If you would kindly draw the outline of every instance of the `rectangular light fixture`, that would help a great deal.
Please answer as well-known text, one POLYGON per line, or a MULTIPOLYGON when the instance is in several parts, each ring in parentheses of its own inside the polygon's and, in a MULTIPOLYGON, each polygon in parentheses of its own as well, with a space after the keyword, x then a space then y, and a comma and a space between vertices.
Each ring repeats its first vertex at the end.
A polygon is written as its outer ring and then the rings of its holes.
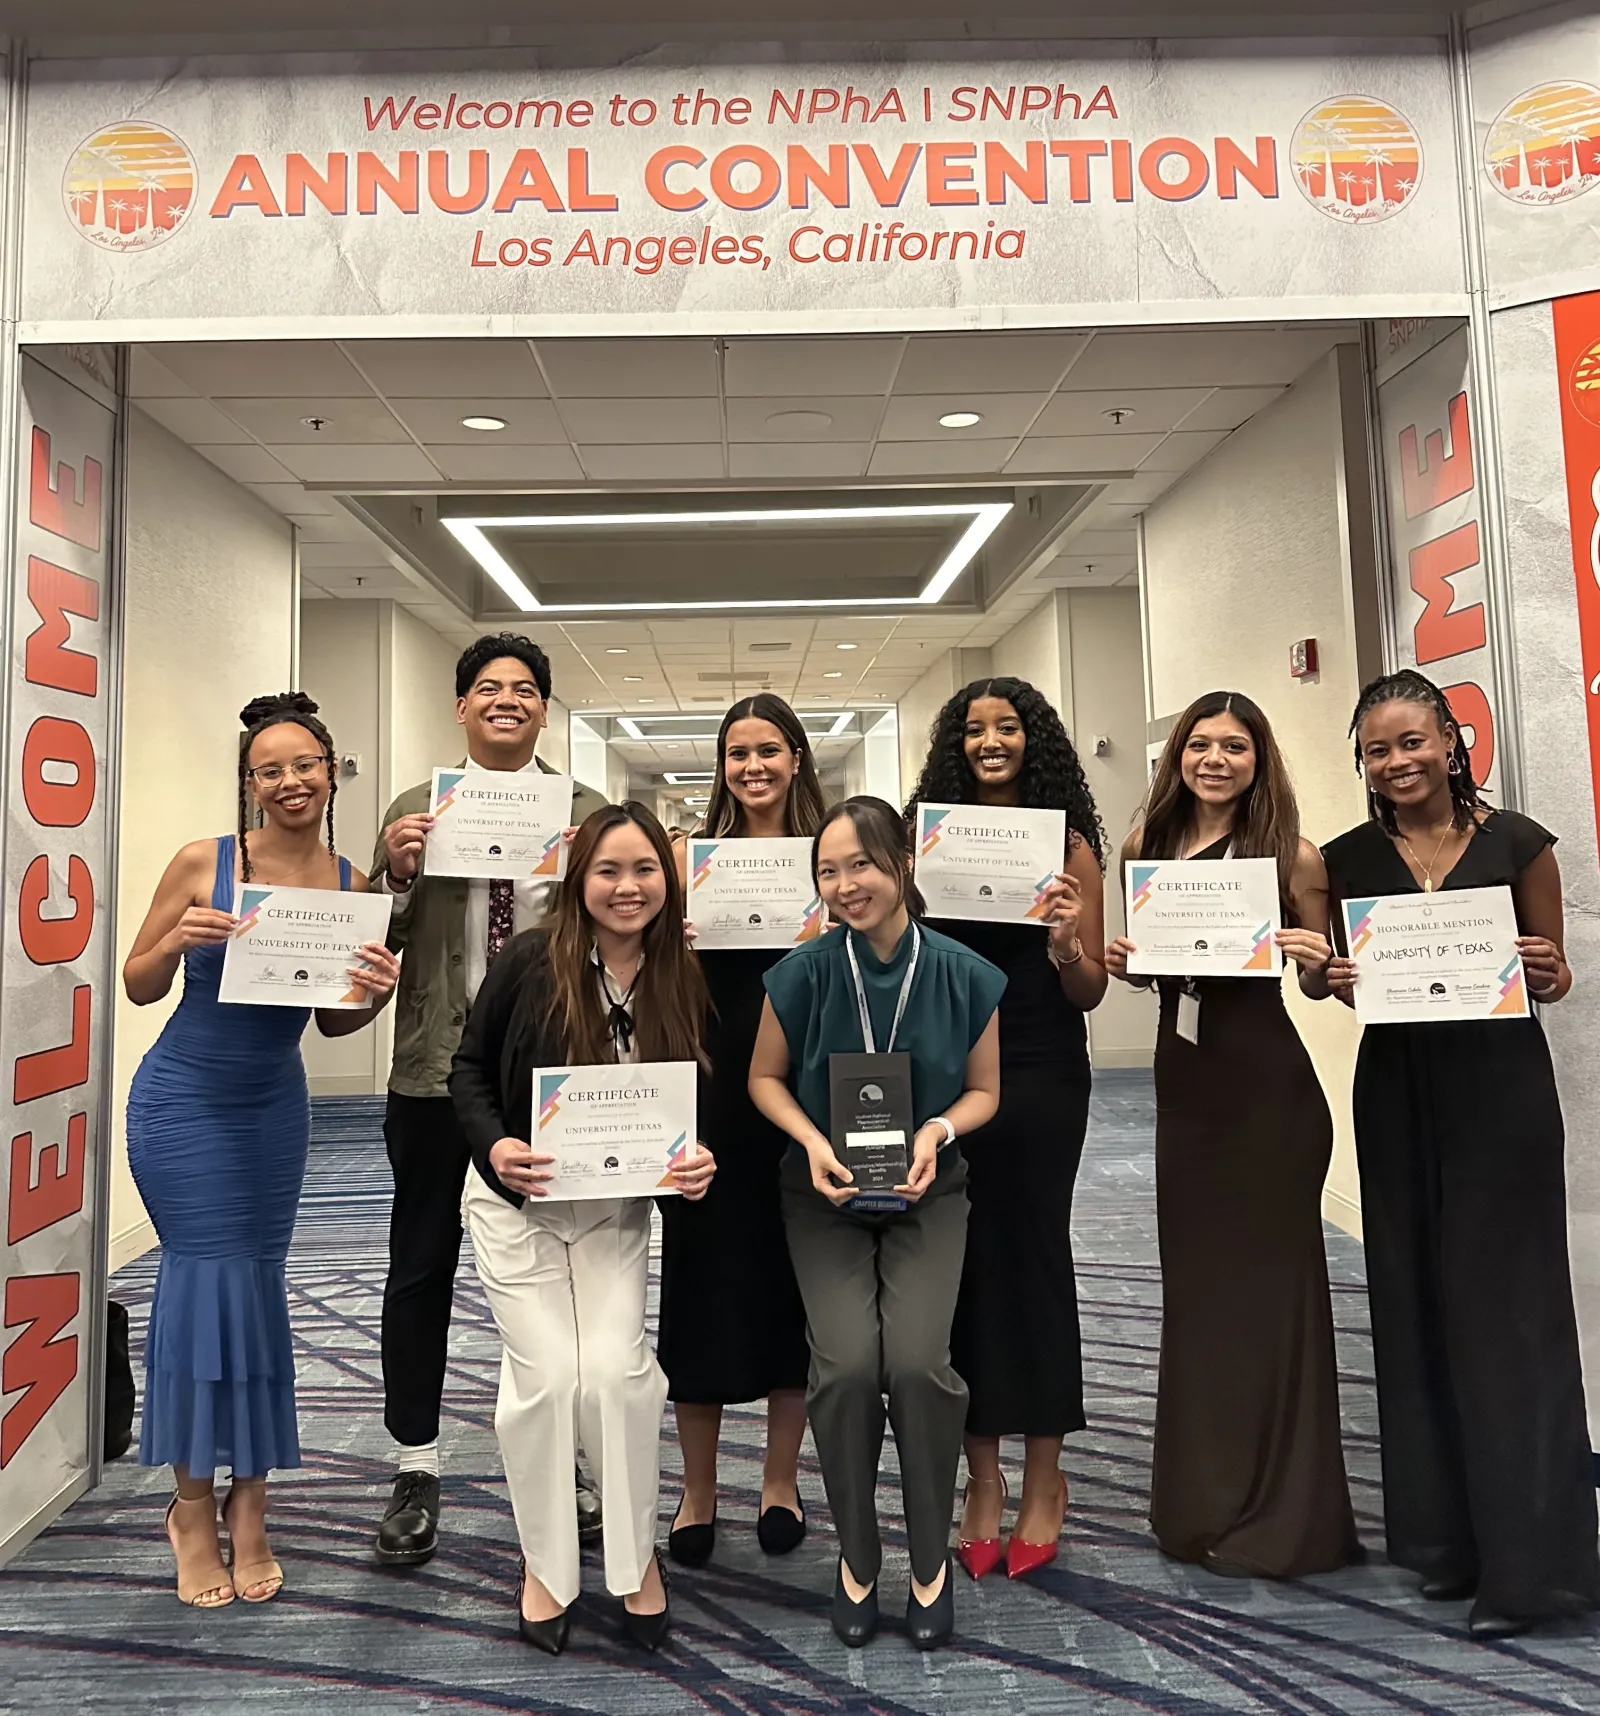
MULTIPOLYGON (((697 733, 664 733, 643 731, 646 726, 675 723, 695 719, 696 715, 679 713, 658 715, 618 715, 617 724, 630 739, 646 743, 675 742, 699 742, 715 740, 723 717, 716 715, 698 717, 708 722, 708 729, 697 733)), ((808 734, 809 737, 834 737, 845 732, 854 716, 854 710, 795 712, 801 721, 813 720, 832 722, 831 726, 826 732, 808 734)))
POLYGON ((663 779, 667 784, 676 785, 709 784, 715 780, 714 772, 708 772, 680 773, 669 772, 664 774, 663 779))
POLYGON ((521 612, 557 615, 588 613, 722 611, 888 607, 938 603, 1014 506, 1008 501, 823 507, 446 517, 439 520, 521 612), (680 601, 542 604, 488 538, 486 529, 679 527, 700 525, 832 522, 921 518, 965 518, 970 522, 916 597, 806 598, 729 601, 680 601))

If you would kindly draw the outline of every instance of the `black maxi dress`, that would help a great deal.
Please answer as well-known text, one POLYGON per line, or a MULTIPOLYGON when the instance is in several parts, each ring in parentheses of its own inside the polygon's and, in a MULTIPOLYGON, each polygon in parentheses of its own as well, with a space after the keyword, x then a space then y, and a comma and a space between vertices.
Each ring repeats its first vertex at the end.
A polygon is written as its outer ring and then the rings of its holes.
POLYGON ((1079 1311, 1071 1239, 1072 1200, 1087 1127, 1091 1078, 1084 1013, 1068 1001, 1047 955, 1047 932, 1034 925, 941 920, 931 926, 998 966, 1008 979, 1000 1007, 1001 1097, 996 1117, 959 1141, 967 1162, 970 1211, 964 1267, 951 1338, 953 1366, 969 1387, 968 1434, 1062 1436, 1085 1426, 1079 1311))
MULTIPOLYGON (((1282 983, 1264 978, 1200 979, 1199 1044, 1177 1035, 1180 982, 1164 979, 1155 1063, 1157 1209, 1163 1305, 1150 1519, 1160 1547, 1175 1558, 1231 1573, 1284 1578, 1331 1571, 1360 1559, 1342 1447, 1333 1324, 1319 1203, 1334 1141, 1331 1116, 1314 1067, 1284 1003, 1282 983)), ((1193 856, 1225 857, 1226 841, 1193 856)))
POLYGON ((787 950, 715 950, 700 956, 714 1006, 705 1041, 712 1074, 702 1085, 701 1137, 714 1154, 718 1170, 703 1201, 674 1198, 661 1200, 663 1239, 657 1352, 673 1403, 719 1405, 758 1401, 777 1389, 805 1389, 810 1361, 804 1309, 792 1267, 780 1209, 778 1170, 789 1138, 758 1112, 747 1093, 749 1066, 765 998, 764 975, 787 950))
MULTIPOLYGON (((1387 1545, 1390 1560, 1433 1581, 1477 1581, 1476 1612, 1537 1620, 1600 1607, 1596 1504, 1568 1256, 1562 1115, 1547 1042, 1538 1019, 1371 1025, 1363 1033, 1354 1083, 1354 1110, 1380 1423, 1387 1545)), ((1454 889, 1513 884, 1555 837, 1526 816, 1504 810, 1487 816, 1442 887, 1454 889)), ((1337 899, 1419 892, 1415 878, 1380 825, 1371 821, 1330 842, 1324 854, 1337 899)))

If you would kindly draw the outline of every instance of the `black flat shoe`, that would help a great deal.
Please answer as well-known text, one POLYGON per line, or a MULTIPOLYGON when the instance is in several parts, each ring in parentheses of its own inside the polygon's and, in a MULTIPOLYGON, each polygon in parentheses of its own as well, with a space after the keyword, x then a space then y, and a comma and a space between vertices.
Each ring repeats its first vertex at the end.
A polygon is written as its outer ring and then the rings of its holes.
POLYGON ((766 1509, 760 1514, 757 1525, 757 1536, 761 1550, 770 1555, 790 1554, 803 1540, 807 1531, 803 1501, 798 1516, 785 1506, 775 1505, 766 1509))
POLYGON ((1472 1614, 1468 1624, 1469 1634, 1475 1642, 1489 1643, 1512 1639, 1528 1633, 1537 1624, 1533 1619, 1510 1617, 1488 1611, 1472 1614))
POLYGON ((711 1522, 678 1526, 676 1513, 668 1538, 668 1551, 672 1559, 681 1565, 692 1568, 702 1567, 710 1560, 715 1548, 716 1526, 715 1514, 711 1522))
POLYGON ((1424 1581, 1420 1587, 1420 1594, 1426 1600, 1432 1602, 1450 1602, 1464 1600, 1475 1595, 1478 1582, 1476 1574, 1463 1577, 1443 1577, 1424 1581))
POLYGON ((516 1597, 519 1634, 523 1640, 552 1656, 561 1654, 567 1645, 570 1628, 570 1610, 564 1610, 555 1617, 539 1620, 531 1620, 524 1614, 522 1605, 526 1574, 525 1562, 519 1560, 519 1569, 516 1597))
POLYGON ((866 1596, 857 1603, 848 1596, 843 1581, 841 1560, 832 1601, 831 1623, 836 1636, 849 1648, 863 1648, 877 1632, 881 1620, 876 1581, 866 1596))
POLYGON ((659 1550, 654 1550, 654 1559, 661 1581, 665 1601, 662 1611, 650 1614, 639 1614, 623 1608, 623 1634, 631 1643, 649 1652, 656 1652, 666 1640, 670 1630, 670 1588, 659 1550))
POLYGON ((953 1569, 947 1556, 944 1581, 938 1594, 931 1603, 924 1605, 917 1600, 914 1591, 909 1594, 906 1615, 907 1631, 913 1645, 920 1650, 932 1650, 948 1642, 954 1630, 953 1569))
POLYGON ((603 1527, 603 1515, 601 1499, 592 1482, 580 1467, 575 1471, 575 1496, 577 1517, 580 1540, 589 1541, 600 1535, 603 1527))
POLYGON ((396 1478, 391 1496, 380 1523, 375 1550, 378 1561, 389 1566, 421 1565, 436 1553, 440 1497, 439 1476, 420 1472, 402 1472, 396 1478))

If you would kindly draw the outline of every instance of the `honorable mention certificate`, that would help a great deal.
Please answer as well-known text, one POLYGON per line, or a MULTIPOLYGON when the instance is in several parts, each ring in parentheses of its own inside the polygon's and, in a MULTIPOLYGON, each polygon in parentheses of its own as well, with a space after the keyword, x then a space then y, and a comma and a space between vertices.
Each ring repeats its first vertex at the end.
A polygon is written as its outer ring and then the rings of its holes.
POLYGON ((355 951, 359 944, 386 940, 393 901, 387 893, 275 887, 241 883, 235 903, 236 927, 226 946, 218 1000, 228 1003, 355 1009, 371 1006, 371 996, 351 983, 350 968, 359 963, 355 951))
POLYGON ((540 1069, 534 1073, 534 1152, 554 1156, 546 1196, 558 1200, 647 1197, 677 1193, 669 1172, 697 1155, 697 1068, 691 1061, 540 1069))
POLYGON ((1351 957, 1356 963, 1355 1007, 1360 1022, 1376 1024, 1440 1020, 1526 1018, 1531 1013, 1525 975, 1516 940, 1519 932, 1510 887, 1498 886, 1341 901, 1351 957))
POLYGON ((687 912, 695 927, 696 952, 741 948, 786 948, 816 937, 822 926, 822 909, 811 875, 811 841, 804 838, 694 839, 689 842, 690 879, 687 912))
POLYGON ((1047 906, 1043 896, 1066 861, 1066 820, 1064 811, 923 803, 917 809, 915 877, 927 903, 927 916, 937 918, 1044 923, 1047 906))
POLYGON ((567 847, 563 835, 571 820, 573 789, 572 777, 539 770, 505 771, 442 768, 433 770, 430 809, 435 820, 426 842, 426 869, 432 875, 516 880, 563 877, 566 869, 567 847))
POLYGON ((1134 861, 1127 866, 1127 936, 1138 951, 1128 956, 1128 971, 1135 975, 1220 976, 1281 976, 1283 955, 1274 937, 1281 926, 1277 865, 1272 858, 1257 859, 1134 861))

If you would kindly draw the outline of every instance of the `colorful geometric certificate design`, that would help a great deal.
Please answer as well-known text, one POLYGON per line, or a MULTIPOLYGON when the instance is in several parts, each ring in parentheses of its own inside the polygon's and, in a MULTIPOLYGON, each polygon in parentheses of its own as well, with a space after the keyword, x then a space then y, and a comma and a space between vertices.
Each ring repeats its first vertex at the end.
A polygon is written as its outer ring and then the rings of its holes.
POLYGON ((1518 931, 1514 901, 1509 886, 1351 899, 1341 902, 1348 947, 1358 970, 1355 991, 1356 1015, 1364 1025, 1525 1018, 1531 1013, 1525 975, 1516 943, 1518 931))
POLYGON ((431 778, 430 809, 435 823, 427 838, 425 869, 430 874, 501 880, 558 879, 564 875, 568 848, 563 834, 570 823, 573 792, 572 777, 532 769, 517 771, 435 768, 431 778))
POLYGON ((1133 861, 1126 868, 1128 938, 1137 950, 1127 960, 1130 974, 1163 976, 1280 976, 1284 965, 1275 935, 1282 926, 1277 866, 1273 858, 1252 859, 1133 861))
POLYGON ((225 1003, 349 1009, 370 1007, 370 994, 351 983, 350 968, 357 963, 355 950, 361 943, 386 941, 394 899, 385 893, 245 885, 240 886, 235 903, 236 926, 225 948, 219 1000, 225 1003))
POLYGON ((676 1195, 672 1173, 697 1153, 697 1068, 691 1061, 541 1069, 534 1074, 535 1152, 553 1157, 546 1196, 558 1201, 676 1195))
POLYGON ((916 834, 915 876, 930 918, 1046 924, 1052 907, 1049 891, 1066 858, 1067 829, 1064 811, 971 805, 919 804, 916 834))
POLYGON ((802 838, 694 838, 689 843, 689 896, 686 909, 695 931, 695 949, 700 952, 745 948, 789 948, 814 938, 821 930, 824 915, 812 876, 810 839, 802 838))

